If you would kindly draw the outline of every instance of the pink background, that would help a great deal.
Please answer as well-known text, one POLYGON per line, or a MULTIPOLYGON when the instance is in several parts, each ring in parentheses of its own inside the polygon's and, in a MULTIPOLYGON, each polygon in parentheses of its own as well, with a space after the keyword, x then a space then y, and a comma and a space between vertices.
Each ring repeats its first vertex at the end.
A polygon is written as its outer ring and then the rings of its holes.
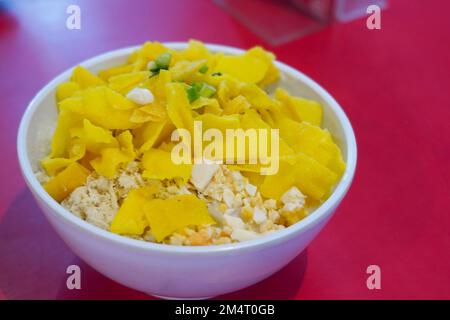
MULTIPOLYGON (((243 299, 311 299, 450 298, 450 189, 450 105, 449 101, 450 1, 419 1, 395 0, 382 15, 382 31, 371 31, 366 28, 364 19, 332 26, 308 37, 272 49, 280 60, 300 69, 324 86, 342 105, 354 126, 359 150, 357 171, 353 186, 332 220, 308 249, 285 268, 265 281, 244 290, 221 297, 243 299), (370 291, 366 286, 366 267, 372 264, 380 265, 382 272, 382 289, 370 291)), ((95 271, 74 255, 57 236, 39 211, 20 174, 16 154, 16 135, 20 117, 34 94, 53 77, 80 61, 106 51, 140 43, 146 40, 183 41, 191 38, 245 48, 264 43, 208 0, 188 1, 44 1, 14 1, 8 11, 0 13, 0 144, 2 157, 0 171, 0 297, 6 299, 34 298, 81 299, 106 298, 124 299, 149 297, 113 282, 95 271), (65 28, 66 6, 73 3, 80 5, 82 12, 82 30, 70 31, 65 28), (71 263, 82 267, 82 291, 67 291, 65 269, 71 263)))

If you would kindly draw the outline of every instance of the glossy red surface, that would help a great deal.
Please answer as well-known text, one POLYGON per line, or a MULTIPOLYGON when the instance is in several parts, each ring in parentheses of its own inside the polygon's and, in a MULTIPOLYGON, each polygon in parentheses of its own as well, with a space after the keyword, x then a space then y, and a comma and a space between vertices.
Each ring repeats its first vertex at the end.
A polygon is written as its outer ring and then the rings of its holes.
MULTIPOLYGON (((417 1, 395 0, 382 15, 382 30, 368 31, 363 19, 344 24, 336 24, 306 38, 272 49, 281 60, 303 71, 324 86, 342 105, 354 126, 359 148, 357 172, 352 188, 331 221, 305 252, 285 268, 265 281, 244 290, 220 297, 242 299, 311 299, 450 298, 450 125, 449 73, 450 67, 450 1, 417 1), (380 265, 382 273, 382 290, 368 290, 366 286, 366 267, 372 264, 380 265)), ((141 43, 146 40, 183 41, 191 38, 245 48, 264 43, 210 1, 117 1, 44 1, 16 1, 0 13, 0 95, 1 99, 0 142, 2 157, 0 170, 0 297, 6 299, 32 298, 81 299, 105 298, 124 299, 148 299, 146 295, 124 287, 106 278, 85 264, 70 251, 51 228, 37 207, 20 174, 16 154, 16 134, 21 115, 34 94, 57 74, 82 60, 109 50, 141 43), (68 31, 65 26, 67 5, 75 2, 81 6, 83 29, 68 31), (82 271, 82 290, 66 290, 66 267, 70 264, 80 264, 82 271)))

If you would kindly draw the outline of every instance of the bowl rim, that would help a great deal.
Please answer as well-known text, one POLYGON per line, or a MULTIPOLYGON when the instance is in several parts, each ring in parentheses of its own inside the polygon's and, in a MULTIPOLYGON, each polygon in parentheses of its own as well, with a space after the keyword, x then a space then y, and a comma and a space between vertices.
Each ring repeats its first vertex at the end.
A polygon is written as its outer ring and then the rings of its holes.
MULTIPOLYGON (((28 155, 26 138, 32 117, 46 95, 60 83, 67 80, 75 66, 64 71, 50 81, 36 94, 27 107, 20 122, 17 138, 17 148, 19 163, 25 181, 32 193, 51 208, 51 212, 73 226, 98 238, 135 249, 176 254, 208 254, 229 253, 240 251, 256 250, 265 246, 270 246, 282 243, 311 228, 330 216, 347 192, 352 182, 356 168, 357 156, 357 149, 355 135, 350 122, 344 111, 332 96, 316 82, 301 72, 279 61, 275 61, 276 66, 283 72, 290 74, 304 83, 321 96, 328 104, 342 126, 345 140, 347 144, 346 163, 346 170, 329 198, 304 219, 289 227, 255 239, 237 243, 219 245, 197 246, 183 246, 154 243, 130 238, 116 234, 93 225, 71 213, 51 197, 40 184, 34 172, 28 155)), ((103 61, 128 55, 133 51, 141 47, 141 45, 136 45, 106 52, 83 61, 79 65, 90 68, 103 61)), ((210 51, 216 52, 220 51, 226 54, 239 54, 245 52, 245 50, 224 45, 204 43, 210 51)), ((174 50, 180 50, 187 47, 188 42, 163 42, 162 44, 174 50)))

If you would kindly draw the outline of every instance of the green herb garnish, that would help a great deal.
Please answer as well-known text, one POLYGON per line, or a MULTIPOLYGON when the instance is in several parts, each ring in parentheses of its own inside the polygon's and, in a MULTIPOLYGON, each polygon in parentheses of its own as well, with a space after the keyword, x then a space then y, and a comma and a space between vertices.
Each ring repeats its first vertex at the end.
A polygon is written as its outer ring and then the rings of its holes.
POLYGON ((208 70, 209 69, 207 65, 203 65, 199 70, 200 73, 205 74, 208 70))
POLYGON ((194 102, 196 100, 200 97, 210 98, 212 96, 216 93, 216 89, 212 86, 206 83, 193 83, 193 84, 187 87, 186 92, 190 103, 194 102))
POLYGON ((220 72, 216 72, 211 74, 213 76, 222 76, 222 73, 220 72))
POLYGON ((200 96, 207 98, 209 98, 215 94, 216 92, 216 91, 215 87, 212 86, 205 83, 203 83, 203 84, 199 91, 200 96))
POLYGON ((166 71, 169 67, 169 66, 171 59, 171 53, 166 52, 157 57, 155 60, 156 65, 161 69, 166 69, 166 71))
POLYGON ((196 100, 200 97, 200 95, 198 91, 194 86, 191 86, 187 88, 186 91, 190 104, 191 103, 196 100))
POLYGON ((159 67, 157 65, 155 61, 150 61, 148 65, 150 71, 153 72, 159 71, 159 67))
POLYGON ((171 53, 166 52, 158 56, 155 60, 150 62, 149 65, 149 71, 152 73, 150 77, 152 77, 158 74, 159 74, 160 70, 165 69, 163 70, 168 70, 169 68, 170 63, 171 59, 171 53))

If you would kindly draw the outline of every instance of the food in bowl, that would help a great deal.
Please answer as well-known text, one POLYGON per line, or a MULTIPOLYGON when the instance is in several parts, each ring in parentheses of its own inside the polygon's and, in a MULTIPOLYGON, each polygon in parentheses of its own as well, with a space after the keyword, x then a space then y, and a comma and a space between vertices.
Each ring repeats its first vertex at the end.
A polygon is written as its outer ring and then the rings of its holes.
POLYGON ((239 55, 212 53, 199 41, 190 41, 186 49, 177 51, 156 42, 148 42, 131 54, 126 64, 100 71, 97 75, 80 66, 75 67, 71 78, 57 87, 58 120, 51 144, 51 151, 41 162, 42 170, 37 173, 46 191, 72 213, 92 224, 120 235, 153 242, 176 245, 201 245, 222 244, 245 241, 285 228, 301 220, 329 196, 345 170, 341 152, 329 132, 321 127, 322 109, 318 102, 292 96, 284 89, 275 87, 280 74, 274 63, 274 55, 257 46, 239 55), (200 132, 201 140, 195 139, 198 122, 206 129, 216 129, 216 137, 226 136, 229 130, 259 129, 254 140, 267 151, 265 157, 255 157, 247 145, 240 157, 228 157, 228 140, 214 141, 215 151, 204 157, 213 142, 200 132), (266 173, 268 159, 276 154, 276 172, 266 173), (178 164, 173 157, 186 149, 188 161, 178 164), (264 137, 258 133, 273 130, 277 134, 264 137), (193 136, 193 140, 187 141, 181 130, 193 136), (276 149, 269 148, 276 141, 276 149))

